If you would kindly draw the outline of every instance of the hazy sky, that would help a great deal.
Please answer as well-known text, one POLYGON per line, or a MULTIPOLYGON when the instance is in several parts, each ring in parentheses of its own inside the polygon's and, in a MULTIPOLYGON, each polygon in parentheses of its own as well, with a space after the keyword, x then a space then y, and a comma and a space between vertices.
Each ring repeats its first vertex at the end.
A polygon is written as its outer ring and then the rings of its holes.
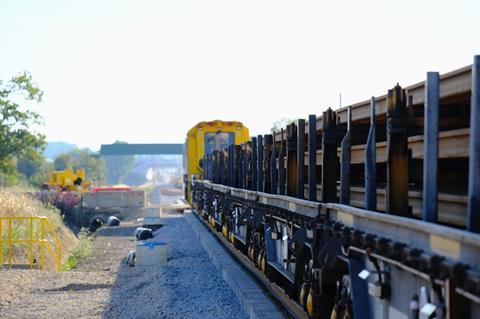
POLYGON ((338 108, 340 91, 344 106, 383 94, 397 82, 407 85, 423 80, 427 71, 447 72, 471 63, 475 54, 480 54, 480 1, 286 1, 210 0, 198 1, 122 0, 43 1, 0 0, 0 78, 6 80, 22 70, 28 70, 45 93, 43 102, 39 109, 46 123, 41 129, 50 141, 66 141, 98 150, 100 144, 121 140, 129 142, 183 142, 186 131, 199 121, 216 119, 239 120, 250 128, 252 134, 266 133, 276 119, 306 117, 310 113, 320 114, 328 106, 338 108))

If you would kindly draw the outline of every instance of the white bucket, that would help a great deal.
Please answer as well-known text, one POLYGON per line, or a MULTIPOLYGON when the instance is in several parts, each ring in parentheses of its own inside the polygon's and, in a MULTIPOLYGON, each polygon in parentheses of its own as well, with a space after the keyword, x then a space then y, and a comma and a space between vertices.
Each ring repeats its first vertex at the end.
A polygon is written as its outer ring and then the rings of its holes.
POLYGON ((136 254, 135 259, 136 266, 144 266, 163 265, 167 263, 168 245, 164 242, 141 242, 136 245, 136 254))

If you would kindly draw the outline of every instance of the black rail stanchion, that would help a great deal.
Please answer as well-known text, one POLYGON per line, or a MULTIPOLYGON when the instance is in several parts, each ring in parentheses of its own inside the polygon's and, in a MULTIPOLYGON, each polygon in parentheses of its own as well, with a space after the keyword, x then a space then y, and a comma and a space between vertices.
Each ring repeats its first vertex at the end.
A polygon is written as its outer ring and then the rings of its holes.
POLYGON ((252 168, 252 189, 253 191, 257 191, 257 177, 258 179, 257 170, 258 165, 257 162, 258 161, 257 154, 257 139, 256 137, 252 137, 252 145, 251 143, 252 149, 252 164, 251 162, 252 168))
POLYGON ((248 148, 248 142, 247 142, 242 145, 243 159, 243 168, 242 166, 243 174, 242 172, 243 176, 242 182, 243 184, 242 188, 247 189, 248 189, 248 181, 249 171, 248 169, 249 165, 248 148))
POLYGON ((247 187, 245 181, 245 174, 246 176, 245 169, 245 159, 246 161, 245 154, 245 143, 242 143, 240 146, 240 187, 244 189, 248 188, 247 187))
POLYGON ((219 151, 215 150, 217 151, 214 151, 214 182, 216 183, 220 183, 219 172, 219 151))
POLYGON ((351 106, 349 106, 347 116, 347 131, 344 136, 341 143, 341 159, 340 182, 340 203, 343 204, 348 205, 350 201, 350 178, 351 162, 350 164, 351 156, 351 137, 352 115, 352 111, 351 106))
POLYGON ((374 97, 372 97, 370 103, 371 112, 370 121, 370 125, 365 151, 365 209, 375 211, 377 208, 376 179, 376 143, 375 106, 376 102, 374 97))
POLYGON ((230 165, 229 169, 230 173, 229 172, 230 177, 230 181, 229 185, 232 187, 236 186, 235 185, 235 146, 233 143, 230 147, 230 151, 229 158, 230 165))
POLYGON ((271 186, 271 178, 270 176, 271 172, 270 163, 273 144, 273 139, 272 135, 268 134, 264 136, 264 166, 263 164, 264 169, 263 186, 263 191, 267 193, 272 193, 271 186))
POLYGON ((439 126, 439 72, 428 72, 425 84, 424 126, 424 151, 423 174, 423 220, 431 222, 437 222, 437 206, 438 190, 437 186, 438 174, 438 148, 439 126))
POLYGON ((468 188, 467 229, 473 232, 480 233, 480 149, 480 55, 476 55, 472 67, 472 87, 471 104, 470 121, 469 168, 468 188))
POLYGON ((337 136, 336 113, 330 108, 325 112, 323 112, 323 117, 322 150, 323 154, 322 159, 322 202, 337 202, 337 182, 338 170, 337 141, 337 136))
POLYGON ((263 161, 264 157, 263 136, 258 134, 257 139, 257 186, 256 190, 259 191, 263 192, 264 191, 263 187, 264 169, 263 161))
POLYGON ((296 152, 297 156, 296 161, 297 163, 296 168, 297 172, 296 173, 297 177, 296 184, 296 197, 300 199, 305 199, 304 188, 304 170, 305 162, 304 164, 305 152, 305 120, 300 118, 297 122, 297 143, 296 152))
POLYGON ((316 193, 317 189, 316 188, 317 184, 316 167, 316 152, 317 148, 316 131, 316 115, 309 115, 308 126, 308 177, 308 199, 311 201, 316 201, 316 193))
POLYGON ((278 193, 281 195, 285 195, 285 160, 286 146, 286 142, 284 138, 284 131, 282 127, 281 131, 280 144, 280 148, 278 158, 278 193))
POLYGON ((224 150, 220 150, 219 153, 219 172, 220 184, 225 185, 225 161, 224 150))
POLYGON ((278 188, 277 179, 278 175, 277 173, 276 152, 276 147, 277 149, 275 134, 274 132, 272 135, 272 143, 270 161, 270 167, 271 193, 273 194, 277 194, 278 192, 278 188))
POLYGON ((389 90, 387 96, 387 172, 386 209, 388 213, 409 217, 411 214, 408 203, 408 179, 409 175, 408 168, 408 162, 409 158, 408 154, 407 127, 406 122, 408 115, 406 104, 406 95, 404 89, 397 84, 393 89, 389 90))
POLYGON ((241 145, 235 145, 234 148, 235 158, 234 177, 235 178, 234 183, 234 187, 240 188, 241 186, 241 179, 242 181, 241 172, 241 166, 242 168, 241 159, 241 145))
POLYGON ((297 196, 297 167, 296 141, 297 137, 297 127, 295 123, 291 123, 291 124, 287 126, 286 156, 287 157, 286 178, 286 189, 287 195, 293 197, 297 196))

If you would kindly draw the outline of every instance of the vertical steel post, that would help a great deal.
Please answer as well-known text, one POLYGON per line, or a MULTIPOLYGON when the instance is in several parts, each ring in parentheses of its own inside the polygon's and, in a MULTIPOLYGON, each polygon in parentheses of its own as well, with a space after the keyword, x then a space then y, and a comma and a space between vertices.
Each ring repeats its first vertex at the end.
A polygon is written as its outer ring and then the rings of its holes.
POLYGON ((467 221, 467 229, 473 232, 480 233, 480 149, 480 55, 474 56, 474 62, 472 66, 472 88, 471 103, 470 128, 469 161, 468 196, 467 221))
POLYGON ((245 188, 244 185, 244 143, 242 143, 241 145, 240 143, 239 160, 239 168, 238 166, 239 172, 239 188, 245 188))
POLYGON ((209 166, 208 156, 209 155, 205 154, 203 159, 204 159, 203 163, 204 177, 205 180, 208 180, 209 179, 208 164, 209 166))
POLYGON ((208 180, 213 181, 213 156, 214 155, 210 154, 208 156, 208 163, 209 161, 208 168, 208 172, 209 176, 208 180))
POLYGON ((408 116, 405 91, 397 84, 393 89, 388 91, 387 98, 387 176, 386 209, 387 213, 408 217, 412 215, 408 204, 408 161, 409 159, 407 139, 407 129, 405 122, 408 116))
POLYGON ((217 151, 213 151, 212 154, 212 182, 214 183, 218 183, 218 153, 217 151))
POLYGON ((230 173, 231 179, 230 186, 233 187, 235 186, 235 146, 233 143, 231 146, 230 157, 231 155, 230 166, 230 173))
POLYGON ((317 184, 316 169, 316 151, 317 147, 316 136, 316 115, 309 115, 308 126, 309 130, 308 137, 308 190, 309 188, 308 195, 308 199, 311 201, 316 201, 316 188, 317 184))
POLYGON ((229 186, 229 151, 228 147, 227 147, 223 149, 224 163, 223 167, 224 169, 224 180, 223 185, 229 186))
POLYGON ((212 182, 214 182, 216 178, 216 156, 214 152, 213 151, 210 155, 211 159, 211 176, 212 182))
POLYGON ((209 156, 209 179, 212 183, 214 180, 213 181, 214 172, 214 158, 212 153, 210 153, 209 156))
POLYGON ((259 135, 258 134, 257 139, 257 191, 264 192, 263 186, 264 172, 264 162, 263 164, 264 158, 263 135, 259 135))
POLYGON ((209 169, 210 162, 209 161, 209 156, 207 153, 204 158, 205 158, 205 165, 204 170, 205 178, 206 180, 210 180, 209 169))
POLYGON ((424 123, 424 150, 423 173, 423 220, 431 222, 437 222, 437 205, 438 191, 437 187, 438 163, 439 123, 439 99, 440 81, 438 72, 428 72, 425 87, 424 123))
POLYGON ((263 187, 263 191, 267 193, 272 193, 271 180, 271 166, 270 168, 271 157, 273 145, 273 138, 271 134, 268 134, 264 136, 264 170, 263 187))
POLYGON ((225 164, 224 151, 223 149, 219 151, 219 176, 220 178, 219 183, 223 185, 225 185, 225 164))
POLYGON ((286 181, 286 187, 287 195, 293 197, 297 196, 297 177, 298 179, 297 170, 297 153, 296 151, 297 127, 295 123, 293 123, 287 126, 286 156, 287 156, 286 181))
POLYGON ((275 131, 272 135, 272 143, 270 161, 270 177, 271 183, 270 181, 271 187, 271 192, 272 194, 276 194, 278 193, 278 189, 277 178, 278 177, 277 172, 276 153, 276 149, 277 145, 276 144, 275 131))
POLYGON ((337 136, 336 113, 330 108, 323 113, 322 121, 323 119, 322 146, 322 183, 321 187, 322 193, 322 202, 326 203, 331 202, 337 202, 337 186, 338 168, 337 143, 337 136))
POLYGON ((29 259, 30 269, 33 269, 33 258, 34 260, 33 253, 33 217, 30 217, 29 220, 29 259))
POLYGON ((214 183, 221 183, 221 180, 220 175, 221 177, 220 170, 221 166, 220 165, 220 152, 221 151, 217 150, 215 152, 216 165, 215 166, 215 176, 216 182, 214 183))
POLYGON ((253 177, 252 172, 253 168, 252 155, 252 141, 250 141, 246 143, 245 150, 246 161, 245 162, 245 169, 246 173, 245 180, 245 188, 248 189, 252 189, 252 183, 253 177))
POLYGON ((296 184, 297 198, 301 199, 305 199, 304 188, 304 184, 305 152, 305 119, 298 119, 297 124, 297 145, 296 149, 297 155, 297 182, 296 184))
POLYGON ((225 173, 224 177, 226 186, 230 186, 230 159, 231 161, 230 154, 230 145, 229 145, 224 149, 223 154, 224 152, 224 159, 225 173))
POLYGON ((285 163, 286 143, 284 137, 284 132, 283 127, 281 130, 280 147, 278 158, 278 193, 281 195, 285 195, 285 163))
POLYGON ((372 97, 370 102, 371 112, 370 125, 365 152, 365 166, 364 164, 365 172, 365 209, 375 211, 377 210, 376 178, 376 127, 375 120, 376 112, 375 108, 376 104, 375 97, 372 97))
POLYGON ((235 145, 234 150, 235 159, 234 176, 235 177, 234 184, 235 187, 240 188, 241 186, 241 182, 242 178, 241 171, 242 164, 241 163, 241 145, 235 145))
POLYGON ((13 246, 12 237, 13 237, 12 218, 9 218, 8 221, 8 234, 9 252, 9 268, 11 269, 12 264, 13 246))
POLYGON ((230 187, 234 187, 235 175, 234 167, 235 165, 234 146, 236 145, 232 144, 229 147, 229 169, 228 167, 229 173, 229 185, 230 187))
POLYGON ((248 147, 247 149, 248 144, 246 143, 245 143, 242 145, 243 149, 243 168, 242 166, 243 171, 243 175, 242 184, 244 189, 248 189, 248 172, 249 174, 248 167, 248 147))
POLYGON ((41 242, 40 251, 40 260, 41 270, 44 270, 45 262, 45 241, 46 243, 45 236, 45 220, 43 219, 41 219, 40 226, 40 238, 41 242))
POLYGON ((252 183, 252 189, 253 191, 257 191, 257 164, 257 139, 256 137, 252 137, 252 183))
POLYGON ((340 182, 340 203, 348 205, 350 202, 350 180, 351 142, 352 111, 351 106, 349 106, 347 116, 347 131, 344 137, 341 142, 341 159, 340 182))
POLYGON ((226 172, 227 170, 226 179, 226 184, 229 186, 231 186, 231 149, 231 145, 228 145, 226 149, 226 156, 227 154, 226 163, 226 172))

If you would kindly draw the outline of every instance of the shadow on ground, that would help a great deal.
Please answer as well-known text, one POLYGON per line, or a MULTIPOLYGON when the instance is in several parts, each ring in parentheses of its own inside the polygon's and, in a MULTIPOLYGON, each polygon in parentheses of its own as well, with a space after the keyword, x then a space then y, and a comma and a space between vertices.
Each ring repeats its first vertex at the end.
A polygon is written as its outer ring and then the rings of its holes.
MULTIPOLYGON (((223 280, 181 213, 168 212, 164 216, 165 226, 154 232, 155 236, 154 240, 165 241, 169 246, 169 259, 167 264, 162 266, 144 266, 130 267, 122 262, 118 267, 115 281, 110 294, 110 299, 103 313, 103 318, 201 318, 212 318, 241 319, 247 317, 233 292, 223 280)), ((130 237, 124 237, 120 248, 126 253, 135 247, 135 242, 131 242, 133 235, 133 230, 130 237)), ((113 227, 106 232, 99 232, 98 236, 120 236, 121 231, 113 227)))

